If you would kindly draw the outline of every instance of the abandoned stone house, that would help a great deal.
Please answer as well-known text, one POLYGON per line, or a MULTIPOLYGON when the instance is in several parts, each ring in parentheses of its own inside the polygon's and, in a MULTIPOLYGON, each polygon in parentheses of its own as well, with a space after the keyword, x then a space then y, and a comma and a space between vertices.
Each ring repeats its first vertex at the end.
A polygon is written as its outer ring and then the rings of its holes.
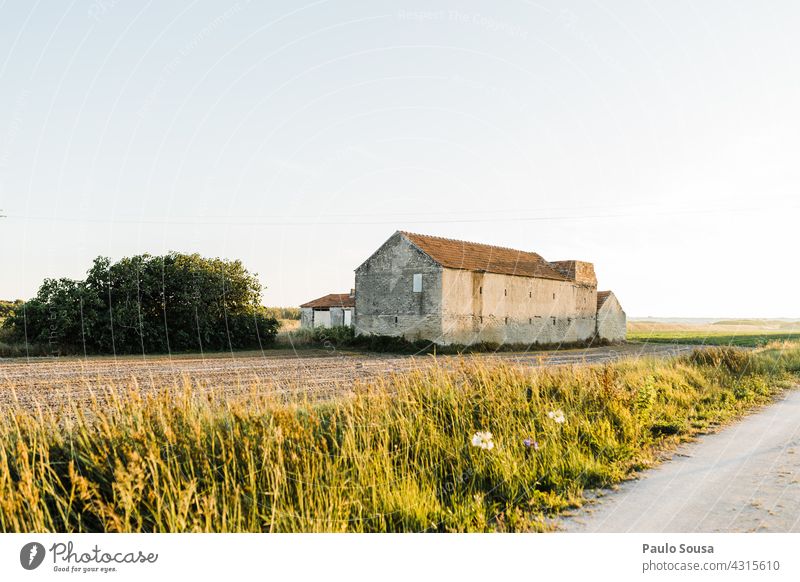
POLYGON ((353 326, 353 312, 355 307, 354 290, 349 293, 339 294, 329 294, 300 305, 301 326, 306 328, 340 326, 353 326))
POLYGON ((624 340, 626 336, 626 314, 611 291, 598 292, 593 263, 574 260, 549 262, 536 253, 482 244, 398 231, 355 270, 354 324, 357 334, 381 334, 428 340, 441 344, 469 344, 480 342, 527 344, 552 344, 584 341, 596 338, 612 341, 624 340))

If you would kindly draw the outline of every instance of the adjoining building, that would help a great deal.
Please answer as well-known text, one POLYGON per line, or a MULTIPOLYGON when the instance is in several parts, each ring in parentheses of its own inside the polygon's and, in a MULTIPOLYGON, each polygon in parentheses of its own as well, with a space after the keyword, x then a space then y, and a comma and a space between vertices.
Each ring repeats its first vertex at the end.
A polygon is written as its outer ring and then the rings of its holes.
POLYGON ((593 263, 571 260, 549 262, 536 253, 483 244, 398 231, 355 270, 355 330, 357 334, 380 334, 427 340, 442 344, 469 344, 480 342, 523 344, 550 344, 587 341, 596 338, 617 342, 625 338, 626 315, 618 301, 611 292, 598 292, 593 263))
POLYGON ((349 293, 339 294, 329 294, 301 305, 301 327, 306 328, 342 326, 353 326, 355 305, 354 290, 349 293))
POLYGON ((609 341, 622 341, 626 339, 626 320, 625 313, 622 309, 621 305, 615 295, 610 291, 602 291, 597 293, 597 336, 609 341))

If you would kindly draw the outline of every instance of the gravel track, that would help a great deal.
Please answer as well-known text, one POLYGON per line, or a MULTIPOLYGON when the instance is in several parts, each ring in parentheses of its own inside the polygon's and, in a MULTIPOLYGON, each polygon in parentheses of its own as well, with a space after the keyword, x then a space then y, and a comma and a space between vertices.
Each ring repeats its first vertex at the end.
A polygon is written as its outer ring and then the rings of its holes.
POLYGON ((668 462, 642 474, 640 478, 623 483, 618 490, 598 497, 571 517, 560 521, 559 530, 570 532, 650 532, 654 533, 699 532, 800 532, 800 390, 796 389, 788 392, 775 403, 714 434, 702 436, 699 441, 682 446, 668 462))

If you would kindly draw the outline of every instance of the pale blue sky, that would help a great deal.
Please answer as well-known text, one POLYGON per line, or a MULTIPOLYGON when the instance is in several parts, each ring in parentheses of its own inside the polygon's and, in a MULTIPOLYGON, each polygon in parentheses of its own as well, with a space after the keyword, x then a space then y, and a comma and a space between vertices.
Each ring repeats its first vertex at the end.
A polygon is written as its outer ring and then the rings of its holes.
POLYGON ((601 287, 614 289, 630 316, 799 316, 797 264, 800 162, 800 5, 795 2, 520 2, 287 2, 258 2, 0 1, 0 207, 8 217, 0 221, 0 298, 29 297, 45 276, 82 277, 93 257, 173 250, 242 259, 266 285, 265 303, 291 305, 352 287, 353 269, 398 228, 531 250, 551 260, 575 258, 594 262, 601 287))

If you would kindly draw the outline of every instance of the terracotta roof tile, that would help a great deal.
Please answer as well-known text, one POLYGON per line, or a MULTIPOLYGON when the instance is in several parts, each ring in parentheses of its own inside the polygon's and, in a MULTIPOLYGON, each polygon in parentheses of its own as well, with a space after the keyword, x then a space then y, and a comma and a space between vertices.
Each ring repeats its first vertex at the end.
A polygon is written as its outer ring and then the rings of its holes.
POLYGON ((342 294, 329 294, 324 296, 300 305, 301 308, 320 308, 343 307, 355 307, 355 297, 348 293, 342 294))
POLYGON ((502 274, 542 278, 565 281, 569 279, 551 266, 537 253, 471 242, 456 240, 401 231, 404 236, 443 267, 472 271, 481 271, 502 274))
POLYGON ((599 310, 601 306, 602 306, 612 293, 611 291, 599 291, 597 294, 597 309, 599 310))

